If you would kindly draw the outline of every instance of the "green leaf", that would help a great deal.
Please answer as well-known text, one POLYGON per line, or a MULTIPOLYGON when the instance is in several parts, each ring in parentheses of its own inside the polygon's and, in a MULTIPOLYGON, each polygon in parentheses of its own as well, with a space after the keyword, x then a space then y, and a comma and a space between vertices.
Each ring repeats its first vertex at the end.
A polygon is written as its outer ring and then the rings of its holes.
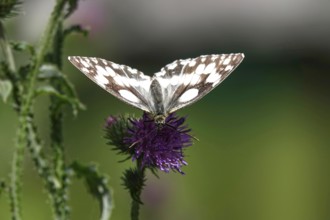
POLYGON ((21 41, 19 42, 10 42, 12 48, 17 51, 20 52, 25 52, 25 51, 30 53, 30 54, 34 56, 35 55, 35 51, 34 47, 30 44, 26 42, 21 41))
POLYGON ((49 85, 43 85, 36 89, 35 94, 36 96, 43 95, 52 95, 60 99, 61 100, 65 103, 67 103, 71 105, 73 112, 74 115, 76 116, 78 112, 78 110, 84 110, 85 108, 85 107, 77 98, 68 96, 64 94, 62 94, 56 89, 53 86, 49 85))
POLYGON ((40 67, 38 77, 40 79, 46 79, 57 78, 62 77, 62 74, 56 65, 50 64, 45 64, 40 67))
POLYGON ((72 25, 72 26, 64 30, 63 35, 65 37, 66 37, 73 33, 79 33, 84 35, 82 36, 87 36, 89 32, 90 31, 86 28, 84 28, 80 25, 72 25))
POLYGON ((4 102, 6 102, 8 98, 11 93, 13 88, 12 83, 8 80, 0 80, 0 95, 2 98, 4 102))
POLYGON ((1 0, 0 3, 0 20, 3 19, 15 16, 18 14, 20 6, 21 6, 22 2, 23 1, 17 0, 1 0))
POLYGON ((87 166, 79 164, 78 162, 74 162, 70 167, 73 169, 78 178, 82 178, 84 179, 88 189, 91 194, 98 200, 100 208, 100 220, 106 220, 110 219, 111 214, 112 210, 112 198, 110 190, 107 183, 107 178, 103 175, 99 173, 96 167, 97 166, 90 165, 92 166, 87 166))
POLYGON ((77 97, 74 87, 64 74, 60 71, 56 65, 48 63, 41 66, 40 70, 39 68, 39 73, 38 78, 42 80, 51 79, 57 79, 63 88, 62 94, 56 89, 52 86, 41 87, 38 91, 37 89, 37 95, 44 94, 49 94, 54 95, 59 98, 66 102, 70 103, 73 109, 73 113, 76 117, 78 110, 85 110, 85 106, 81 103, 77 97))
POLYGON ((65 17, 69 17, 78 7, 78 1, 80 0, 68 0, 68 4, 69 4, 68 10, 65 16, 65 17))

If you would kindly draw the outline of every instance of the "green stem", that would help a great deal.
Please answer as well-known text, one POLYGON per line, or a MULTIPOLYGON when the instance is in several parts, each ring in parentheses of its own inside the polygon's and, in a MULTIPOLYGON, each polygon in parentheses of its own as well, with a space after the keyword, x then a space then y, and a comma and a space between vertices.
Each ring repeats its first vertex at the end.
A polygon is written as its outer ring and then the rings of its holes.
POLYGON ((137 178, 135 179, 136 183, 137 184, 130 189, 132 198, 131 211, 131 220, 139 220, 140 206, 143 204, 140 197, 144 186, 145 178, 145 168, 141 168, 141 164, 139 160, 137 162, 137 168, 136 170, 137 178))
POLYGON ((26 123, 23 122, 25 121, 20 121, 21 126, 19 127, 17 135, 17 139, 16 146, 12 162, 12 168, 10 178, 10 185, 9 192, 10 202, 12 214, 12 219, 14 220, 18 220, 22 219, 21 214, 20 193, 21 195, 21 178, 23 170, 23 166, 25 147, 25 137, 26 123))
POLYGON ((131 220, 138 220, 139 218, 140 203, 138 201, 132 200, 131 209, 131 220))
POLYGON ((60 20, 62 20, 63 13, 63 9, 67 0, 57 0, 56 4, 52 13, 49 21, 40 43, 41 47, 39 49, 37 53, 34 67, 30 75, 30 80, 27 88, 29 89, 23 105, 22 112, 23 117, 27 116, 31 107, 34 95, 34 88, 36 83, 38 71, 42 64, 47 51, 52 41, 57 29, 56 27, 59 23, 60 20))
MULTIPOLYGON (((23 169, 24 149, 24 143, 20 140, 24 139, 24 127, 20 127, 20 129, 18 130, 16 146, 13 157, 11 171, 9 192, 10 204, 12 215, 12 220, 21 220, 21 206, 20 202, 21 184, 21 178, 23 169)), ((16 74, 16 67, 12 51, 10 46, 6 39, 5 30, 3 26, 2 22, 0 22, 0 34, 1 32, 0 41, 4 56, 5 59, 8 64, 10 75, 10 77, 14 77, 14 74, 16 74)), ((16 104, 19 105, 18 101, 16 104)), ((16 101, 19 99, 15 99, 16 101)))
MULTIPOLYGON (((17 143, 12 165, 10 194, 12 211, 13 215, 12 220, 21 220, 21 215, 19 197, 21 185, 22 162, 24 157, 24 149, 26 145, 27 137, 30 129, 29 128, 30 121, 31 119, 30 114, 34 97, 35 86, 39 69, 43 62, 45 56, 55 33, 56 27, 58 24, 58 22, 62 19, 63 9, 67 0, 58 0, 55 6, 40 43, 40 47, 37 53, 34 65, 29 75, 29 80, 26 93, 27 93, 23 98, 22 107, 19 112, 19 126, 17 138, 17 143)), ((48 172, 42 174, 38 173, 45 179, 46 183, 48 178, 48 172)), ((38 167, 43 163, 35 163, 39 171, 45 169, 45 167, 38 167)), ((48 190, 51 198, 52 198, 52 191, 48 190)), ((52 200, 52 204, 54 204, 54 197, 52 200)), ((59 219, 55 214, 55 219, 59 219)), ((39 158, 40 160, 43 158, 39 158)))

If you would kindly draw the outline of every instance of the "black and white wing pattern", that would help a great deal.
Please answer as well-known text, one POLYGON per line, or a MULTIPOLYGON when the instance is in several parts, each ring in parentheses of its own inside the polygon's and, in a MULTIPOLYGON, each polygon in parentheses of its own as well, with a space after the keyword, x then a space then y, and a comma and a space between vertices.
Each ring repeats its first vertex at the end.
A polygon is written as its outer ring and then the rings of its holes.
POLYGON ((89 78, 101 87, 113 95, 121 100, 146 112, 150 112, 152 108, 152 104, 149 97, 149 93, 151 82, 151 78, 145 75, 141 72, 128 66, 122 65, 117 64, 100 58, 84 57, 76 56, 72 56, 68 58, 70 62, 86 75, 89 78))
POLYGON ((177 60, 165 66, 160 72, 156 73, 152 80, 157 79, 160 84, 162 89, 164 109, 165 113, 170 113, 193 103, 200 99, 208 93, 218 85, 240 64, 244 57, 243 53, 239 53, 235 54, 229 54, 207 55, 200 56, 196 58, 191 59, 177 60))

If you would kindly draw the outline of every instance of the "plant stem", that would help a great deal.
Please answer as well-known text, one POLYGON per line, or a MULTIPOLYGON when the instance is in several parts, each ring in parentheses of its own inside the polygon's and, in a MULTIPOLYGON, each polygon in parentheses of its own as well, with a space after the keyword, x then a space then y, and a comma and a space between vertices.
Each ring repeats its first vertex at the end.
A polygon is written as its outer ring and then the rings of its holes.
POLYGON ((27 116, 31 107, 33 98, 34 96, 34 89, 39 69, 42 64, 48 48, 49 48, 57 29, 56 27, 58 24, 60 20, 62 20, 64 5, 65 7, 66 0, 57 0, 55 6, 48 23, 42 38, 40 42, 40 47, 37 53, 34 67, 31 72, 29 78, 30 76, 30 79, 29 84, 27 88, 29 89, 26 97, 23 104, 22 113, 23 117, 27 116))
POLYGON ((139 218, 140 203, 137 201, 133 199, 132 201, 131 208, 131 220, 138 220, 139 218))
POLYGON ((20 202, 21 184, 21 179, 23 167, 24 151, 24 144, 23 146, 19 144, 20 140, 23 138, 24 134, 22 133, 17 134, 19 135, 18 139, 14 153, 12 163, 12 168, 10 178, 10 184, 9 193, 10 203, 12 214, 12 219, 15 220, 20 220, 21 218, 21 206, 20 202))
MULTIPOLYGON (((42 64, 45 55, 54 35, 54 32, 58 23, 62 18, 63 10, 66 0, 58 0, 52 13, 43 36, 40 43, 40 47, 37 54, 33 68, 29 75, 29 79, 28 86, 24 88, 27 89, 26 94, 23 98, 22 108, 20 108, 19 115, 19 126, 17 134, 17 140, 16 147, 12 164, 11 179, 10 195, 12 214, 12 220, 21 220, 20 198, 21 178, 22 168, 24 155, 24 151, 26 144, 28 132, 28 128, 31 118, 29 115, 31 111, 34 95, 35 87, 37 76, 39 69, 42 64)), ((7 58, 9 63, 11 63, 10 66, 14 67, 14 63, 12 58, 12 54, 10 53, 7 58)), ((37 162, 35 166, 38 166, 37 162)), ((55 216, 56 219, 60 219, 58 218, 55 216)))
POLYGON ((141 199, 140 197, 144 186, 145 178, 145 168, 142 168, 139 160, 137 162, 137 166, 136 173, 137 175, 135 179, 136 183, 135 186, 130 189, 131 193, 131 197, 133 195, 132 199, 131 210, 131 220, 138 220, 139 218, 140 209, 140 205, 142 205, 141 199))
MULTIPOLYGON (((12 215, 12 220, 21 220, 21 206, 20 202, 21 182, 21 177, 23 168, 24 150, 24 144, 19 140, 24 139, 24 132, 24 128, 21 128, 21 131, 18 131, 17 135, 18 137, 16 141, 16 149, 15 147, 12 163, 10 179, 9 196, 12 215)), ((6 39, 5 29, 4 28, 2 22, 0 22, 0 41, 2 49, 4 53, 4 57, 8 64, 10 75, 12 78, 16 73, 16 68, 14 59, 12 51, 10 46, 6 39)), ((18 105, 20 103, 15 103, 18 105)), ((19 99, 14 99, 17 100, 19 99)))

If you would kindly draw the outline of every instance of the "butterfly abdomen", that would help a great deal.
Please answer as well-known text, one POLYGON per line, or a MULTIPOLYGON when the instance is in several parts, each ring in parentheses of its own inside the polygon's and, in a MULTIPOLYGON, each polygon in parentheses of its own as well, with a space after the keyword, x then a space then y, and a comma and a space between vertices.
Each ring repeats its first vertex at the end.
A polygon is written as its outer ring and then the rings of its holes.
POLYGON ((165 111, 164 113, 163 96, 161 86, 157 79, 153 79, 150 86, 150 92, 153 105, 154 104, 153 108, 154 112, 151 112, 155 115, 164 115, 165 111))

